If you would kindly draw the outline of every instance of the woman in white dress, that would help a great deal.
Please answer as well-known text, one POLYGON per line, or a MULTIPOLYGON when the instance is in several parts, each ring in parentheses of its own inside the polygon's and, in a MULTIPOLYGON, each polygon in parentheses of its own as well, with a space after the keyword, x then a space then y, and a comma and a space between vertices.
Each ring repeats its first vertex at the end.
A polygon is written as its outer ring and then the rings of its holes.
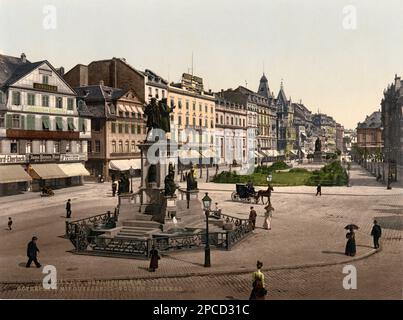
POLYGON ((265 212, 265 217, 263 227, 264 229, 271 230, 271 225, 272 211, 274 211, 274 208, 269 204, 263 209, 267 210, 265 212))

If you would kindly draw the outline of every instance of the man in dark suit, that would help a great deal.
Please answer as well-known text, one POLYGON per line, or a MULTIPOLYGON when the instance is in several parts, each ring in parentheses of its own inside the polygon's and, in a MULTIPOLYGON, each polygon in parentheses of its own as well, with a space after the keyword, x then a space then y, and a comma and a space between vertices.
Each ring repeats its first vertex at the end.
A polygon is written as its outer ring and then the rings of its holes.
POLYGON ((37 255, 39 252, 39 250, 36 244, 37 240, 37 237, 34 236, 30 242, 28 244, 27 251, 28 261, 26 265, 26 266, 28 269, 33 261, 38 269, 39 267, 40 269, 41 265, 37 259, 37 255))
POLYGON ((71 199, 68 199, 67 203, 66 204, 66 218, 70 218, 71 216, 71 199))
POLYGON ((379 247, 379 239, 381 236, 382 232, 381 228, 378 224, 376 220, 374 220, 374 224, 372 229, 371 232, 371 236, 373 237, 374 247, 376 249, 380 248, 379 247))

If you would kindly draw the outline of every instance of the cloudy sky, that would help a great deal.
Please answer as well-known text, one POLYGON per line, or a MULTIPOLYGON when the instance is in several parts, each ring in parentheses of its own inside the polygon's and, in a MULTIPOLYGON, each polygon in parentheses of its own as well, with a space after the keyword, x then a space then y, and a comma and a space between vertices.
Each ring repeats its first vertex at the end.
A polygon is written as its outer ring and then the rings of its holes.
POLYGON ((271 90, 277 94, 282 78, 287 95, 295 101, 300 100, 314 112, 319 111, 327 113, 348 128, 352 128, 368 114, 378 109, 384 87, 393 81, 395 74, 403 75, 403 0, 242 0, 62 0, 0 0, 0 53, 19 56, 24 51, 30 61, 47 59, 56 67, 63 66, 68 70, 78 63, 88 64, 92 60, 123 56, 131 64, 139 69, 149 68, 171 81, 178 81, 182 72, 190 70, 193 51, 194 73, 204 78, 205 86, 214 90, 234 88, 242 84, 256 91, 263 69, 268 77, 271 90))

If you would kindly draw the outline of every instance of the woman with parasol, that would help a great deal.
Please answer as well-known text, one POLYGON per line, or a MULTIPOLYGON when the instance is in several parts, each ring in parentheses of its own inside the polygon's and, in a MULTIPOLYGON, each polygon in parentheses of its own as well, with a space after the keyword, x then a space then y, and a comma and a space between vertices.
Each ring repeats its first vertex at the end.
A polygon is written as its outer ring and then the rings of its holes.
POLYGON ((345 255, 350 256, 355 256, 356 254, 356 249, 355 234, 354 230, 356 230, 360 228, 356 225, 354 224, 350 224, 345 227, 346 230, 350 230, 349 231, 346 235, 347 241, 345 251, 345 255))

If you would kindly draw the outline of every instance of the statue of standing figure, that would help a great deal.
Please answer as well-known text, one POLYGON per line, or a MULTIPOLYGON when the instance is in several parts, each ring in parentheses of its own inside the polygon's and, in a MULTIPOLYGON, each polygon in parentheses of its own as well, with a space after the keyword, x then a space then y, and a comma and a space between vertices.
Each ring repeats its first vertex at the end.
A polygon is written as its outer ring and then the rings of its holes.
POLYGON ((315 152, 320 152, 321 150, 321 141, 319 137, 318 137, 315 143, 315 152))
POLYGON ((177 188, 177 186, 174 180, 175 172, 173 166, 172 167, 170 163, 169 170, 169 172, 164 181, 165 185, 165 189, 164 192, 165 196, 173 197, 177 188))
POLYGON ((147 124, 146 122, 147 130, 147 134, 153 129, 160 129, 166 132, 166 133, 170 132, 170 112, 171 114, 176 106, 169 107, 166 98, 161 99, 158 103, 156 98, 152 98, 149 104, 145 105, 145 110, 144 112, 147 117, 147 124))

